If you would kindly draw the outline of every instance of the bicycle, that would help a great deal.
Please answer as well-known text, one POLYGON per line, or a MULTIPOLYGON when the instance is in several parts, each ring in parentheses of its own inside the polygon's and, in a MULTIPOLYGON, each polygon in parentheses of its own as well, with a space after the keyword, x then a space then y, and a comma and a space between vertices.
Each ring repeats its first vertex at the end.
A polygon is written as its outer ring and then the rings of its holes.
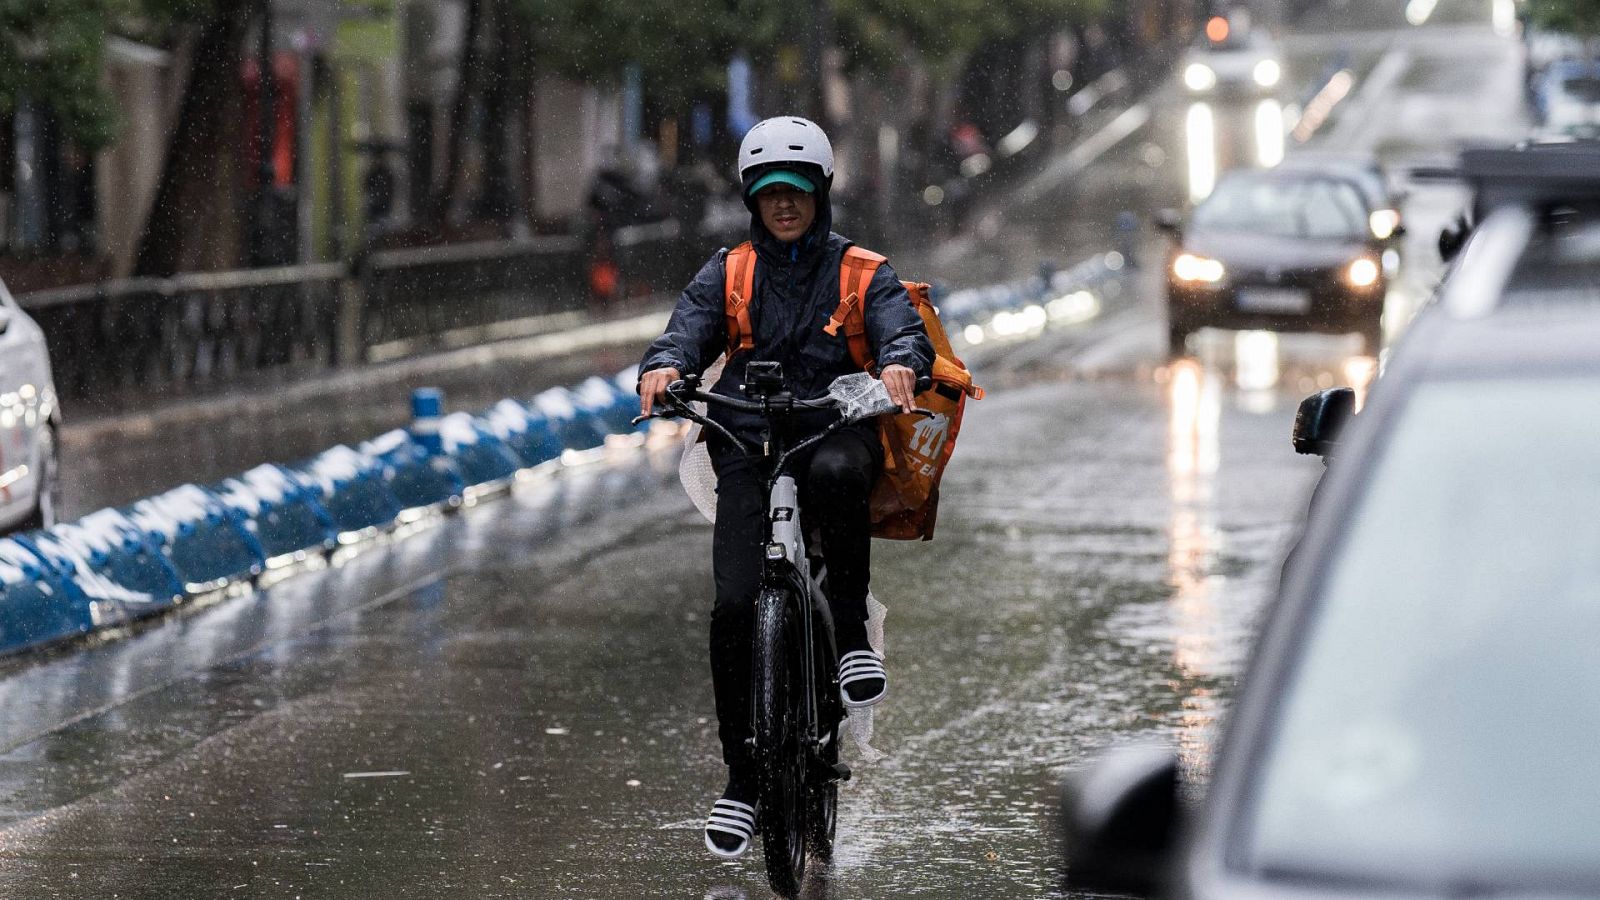
MULTIPOLYGON (((807 549, 795 478, 784 469, 791 458, 842 428, 898 409, 878 384, 880 396, 861 402, 852 398, 849 411, 824 430, 789 447, 784 423, 797 410, 843 407, 843 388, 811 400, 798 399, 784 389, 780 363, 755 361, 747 365, 743 388, 754 400, 743 400, 699 390, 699 376, 689 376, 668 386, 663 410, 651 417, 681 417, 713 429, 761 466, 769 496, 768 532, 753 635, 751 737, 761 794, 756 817, 771 888, 782 897, 794 897, 802 885, 809 856, 824 862, 831 858, 837 820, 838 783, 850 779, 850 769, 839 761, 840 727, 846 714, 840 694, 838 665, 831 613, 824 597, 823 561, 807 549), (741 439, 689 405, 695 401, 758 414, 767 420, 770 439, 759 444, 741 439)), ((871 378, 865 374, 838 379, 834 387, 851 378, 871 378)))

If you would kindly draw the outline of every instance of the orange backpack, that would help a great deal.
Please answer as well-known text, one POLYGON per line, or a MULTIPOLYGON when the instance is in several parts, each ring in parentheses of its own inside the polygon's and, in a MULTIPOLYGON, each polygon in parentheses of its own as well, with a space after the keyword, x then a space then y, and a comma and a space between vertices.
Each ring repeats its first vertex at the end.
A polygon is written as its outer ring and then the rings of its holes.
MULTIPOLYGON (((954 351, 929 297, 929 284, 902 282, 922 319, 935 352, 931 388, 917 395, 915 404, 936 414, 931 419, 915 414, 883 415, 878 419, 884 452, 884 471, 872 490, 871 507, 874 537, 905 540, 931 540, 936 520, 939 482, 955 446, 967 398, 982 399, 984 395, 954 351)), ((867 372, 875 371, 866 329, 864 303, 870 281, 886 257, 853 245, 846 250, 840 272, 840 304, 823 330, 832 337, 843 330, 852 359, 867 372)), ((725 312, 729 354, 755 347, 748 307, 754 284, 755 251, 748 241, 729 251, 725 265, 725 312)))

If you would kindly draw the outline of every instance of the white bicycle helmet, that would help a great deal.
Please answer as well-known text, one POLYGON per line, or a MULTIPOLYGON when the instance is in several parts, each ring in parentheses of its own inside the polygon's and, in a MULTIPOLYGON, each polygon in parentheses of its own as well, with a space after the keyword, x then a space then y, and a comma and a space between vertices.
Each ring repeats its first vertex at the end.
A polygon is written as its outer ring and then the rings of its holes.
POLYGON ((834 170, 834 157, 830 141, 821 128, 809 120, 794 116, 781 116, 763 120, 750 129, 742 141, 738 158, 739 173, 742 180, 751 168, 776 163, 805 163, 820 167, 825 178, 832 178, 834 170))

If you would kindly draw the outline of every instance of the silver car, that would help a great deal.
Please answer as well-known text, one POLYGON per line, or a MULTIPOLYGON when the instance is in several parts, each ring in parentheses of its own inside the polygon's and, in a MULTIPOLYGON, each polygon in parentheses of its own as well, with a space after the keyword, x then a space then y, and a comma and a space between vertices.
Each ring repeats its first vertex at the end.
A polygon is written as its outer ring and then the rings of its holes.
POLYGON ((0 283, 0 532, 47 527, 55 523, 61 495, 58 462, 58 433, 60 415, 43 331, 21 308, 4 285, 0 283))
POLYGON ((1477 189, 1478 223, 1439 295, 1408 329, 1359 415, 1350 388, 1307 397, 1294 423, 1294 448, 1331 460, 1234 704, 1208 784, 1184 783, 1175 754, 1163 747, 1121 748, 1075 779, 1065 818, 1070 883, 1085 889, 1185 900, 1600 897, 1600 783, 1590 774, 1600 722, 1600 661, 1593 649, 1600 622, 1600 307, 1600 144, 1467 152, 1461 172, 1477 189))

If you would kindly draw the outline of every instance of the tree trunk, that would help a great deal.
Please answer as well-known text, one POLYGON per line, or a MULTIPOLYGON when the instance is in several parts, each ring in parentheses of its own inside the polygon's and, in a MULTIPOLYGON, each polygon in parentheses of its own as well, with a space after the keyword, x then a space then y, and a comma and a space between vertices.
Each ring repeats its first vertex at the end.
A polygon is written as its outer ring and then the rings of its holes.
POLYGON ((436 226, 444 222, 459 189, 466 148, 466 140, 472 102, 478 88, 480 64, 478 47, 486 0, 468 0, 467 21, 457 71, 457 81, 448 124, 446 158, 444 170, 427 207, 426 224, 436 226))
POLYGON ((240 69, 243 57, 243 43, 252 10, 250 0, 219 0, 215 14, 205 23, 193 43, 187 80, 154 200, 147 215, 138 250, 134 274, 142 276, 166 276, 180 271, 225 269, 238 266, 244 228, 242 195, 238 168, 241 116, 240 69))
POLYGON ((518 144, 520 151, 517 162, 522 211, 530 227, 536 226, 538 219, 538 205, 539 187, 537 167, 538 156, 538 111, 539 69, 535 56, 535 49, 530 26, 523 26, 519 51, 522 62, 521 72, 523 88, 519 93, 522 110, 521 122, 522 132, 518 144))
POLYGON ((474 217, 481 220, 505 223, 516 213, 516 198, 509 168, 508 149, 515 118, 512 101, 519 82, 517 71, 520 67, 512 57, 512 52, 517 43, 517 26, 511 16, 507 0, 494 0, 494 10, 490 59, 484 86, 484 110, 482 135, 483 169, 478 196, 473 206, 474 217))

